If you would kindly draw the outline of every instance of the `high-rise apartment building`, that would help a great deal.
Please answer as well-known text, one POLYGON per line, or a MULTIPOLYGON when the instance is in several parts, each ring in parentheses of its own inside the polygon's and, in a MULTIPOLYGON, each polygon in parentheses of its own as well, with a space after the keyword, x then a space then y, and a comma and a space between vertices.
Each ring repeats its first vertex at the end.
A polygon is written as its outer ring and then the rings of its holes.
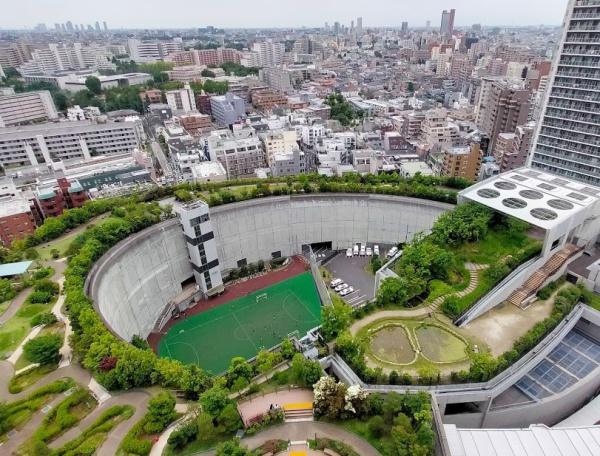
POLYGON ((452 37, 454 29, 455 13, 455 8, 450 10, 444 10, 442 13, 441 23, 440 30, 440 34, 447 37, 452 37))
POLYGON ((246 107, 243 99, 228 92, 226 95, 220 96, 214 96, 210 98, 210 109, 215 122, 219 125, 224 126, 228 126, 237 122, 245 118, 246 116, 246 107))
POLYGON ((281 65, 283 62, 283 56, 285 52, 285 47, 283 43, 275 42, 271 40, 267 40, 253 44, 252 51, 258 55, 258 62, 260 67, 271 67, 281 65))
POLYGON ((513 133, 518 125, 523 125, 527 122, 530 108, 530 91, 520 82, 499 78, 484 78, 482 82, 481 91, 476 110, 476 124, 480 130, 490 137, 492 150, 495 145, 499 133, 513 133))
POLYGON ((596 0, 570 0, 567 9, 560 46, 553 67, 543 109, 542 119, 538 127, 533 149, 529 160, 532 167, 595 185, 600 185, 600 26, 600 3, 596 0))

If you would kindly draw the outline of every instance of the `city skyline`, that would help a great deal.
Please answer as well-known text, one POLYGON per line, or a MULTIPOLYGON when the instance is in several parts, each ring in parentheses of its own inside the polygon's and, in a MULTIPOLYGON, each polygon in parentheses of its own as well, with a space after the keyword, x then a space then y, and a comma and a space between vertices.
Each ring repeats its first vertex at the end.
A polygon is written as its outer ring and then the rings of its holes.
POLYGON ((387 0, 374 0, 366 10, 363 3, 353 0, 345 2, 306 0, 300 9, 294 9, 292 14, 283 1, 280 8, 273 8, 272 1, 260 0, 250 3, 239 0, 232 0, 225 11, 219 6, 193 4, 185 0, 175 0, 169 3, 169 9, 164 9, 164 3, 157 0, 122 2, 107 0, 100 12, 91 14, 87 5, 71 0, 60 0, 56 2, 26 0, 12 5, 0 20, 0 29, 17 29, 32 28, 39 23, 44 23, 50 27, 55 23, 65 23, 69 21, 76 23, 93 24, 97 21, 105 21, 113 28, 188 28, 209 25, 226 28, 318 27, 327 22, 332 23, 336 21, 347 25, 358 16, 364 17, 364 27, 400 27, 405 20, 412 27, 423 27, 428 20, 434 26, 438 26, 443 9, 456 9, 456 27, 466 26, 476 23, 492 26, 561 25, 567 0, 533 0, 526 2, 514 0, 484 4, 470 0, 431 0, 421 7, 401 2, 391 2, 387 0), (239 14, 229 14, 234 10, 239 14), (269 11, 268 17, 263 12, 269 11))

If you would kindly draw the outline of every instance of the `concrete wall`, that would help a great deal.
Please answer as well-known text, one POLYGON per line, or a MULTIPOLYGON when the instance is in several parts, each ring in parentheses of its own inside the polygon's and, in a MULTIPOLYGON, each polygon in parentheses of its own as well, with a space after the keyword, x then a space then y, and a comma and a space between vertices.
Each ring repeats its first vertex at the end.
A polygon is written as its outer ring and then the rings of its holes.
MULTIPOLYGON (((265 198, 211 208, 210 214, 217 246, 221 271, 235 268, 239 260, 246 259, 248 263, 270 259, 273 252, 280 251, 285 256, 301 253, 301 245, 330 241, 334 248, 345 248, 357 242, 390 244, 408 241, 418 232, 428 232, 439 215, 453 207, 452 205, 423 200, 382 195, 330 194, 308 195, 265 198)), ((173 219, 132 236, 113 248, 98 261, 89 276, 86 288, 107 325, 117 335, 129 341, 135 333, 146 338, 169 301, 182 291, 180 283, 192 276, 186 245, 178 221, 173 219)))
POLYGON ((184 238, 177 220, 173 219, 145 230, 125 240, 106 253, 96 264, 90 273, 86 290, 94 301, 96 309, 113 332, 129 342, 134 334, 145 337, 150 333, 168 302, 182 291, 181 283, 193 275, 184 238))
POLYGON ((285 256, 301 253, 301 245, 332 241, 334 250, 346 248, 357 242, 394 244, 411 240, 416 233, 429 231, 434 222, 443 212, 452 209, 453 205, 409 198, 381 195, 329 194, 288 196, 259 199, 211 208, 211 218, 218 246, 219 260, 223 271, 237 267, 237 261, 245 258, 250 263, 263 259, 270 259, 273 252, 280 251, 285 256))

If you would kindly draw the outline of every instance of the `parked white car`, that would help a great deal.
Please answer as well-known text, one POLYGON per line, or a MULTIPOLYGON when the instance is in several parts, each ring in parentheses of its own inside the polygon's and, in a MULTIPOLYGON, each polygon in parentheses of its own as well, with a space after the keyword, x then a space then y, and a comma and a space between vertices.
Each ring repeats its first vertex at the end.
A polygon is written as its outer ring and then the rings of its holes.
POLYGON ((338 278, 334 278, 330 283, 330 285, 333 289, 334 288, 343 283, 343 280, 342 280, 338 278))
POLYGON ((353 256, 353 252, 352 248, 348 248, 346 252, 346 257, 351 257, 353 256))
POLYGON ((359 254, 359 247, 357 243, 355 246, 354 244, 353 250, 353 254, 354 256, 358 256, 359 254))
POLYGON ((353 287, 349 286, 341 291, 340 294, 342 296, 346 296, 354 292, 355 291, 353 287))
POLYGON ((365 256, 366 254, 366 249, 365 245, 362 245, 360 249, 360 256, 365 256))
POLYGON ((374 249, 374 254, 375 256, 379 256, 380 254, 379 246, 378 245, 374 245, 373 251, 374 249))
POLYGON ((344 289, 348 287, 348 285, 346 283, 342 283, 334 288, 334 289, 336 292, 340 292, 344 289))
POLYGON ((392 258, 394 256, 398 253, 398 248, 394 246, 388 251, 387 256, 388 258, 392 258))
POLYGON ((367 247, 366 250, 366 255, 368 256, 372 256, 373 254, 373 252, 371 248, 369 247, 367 247))

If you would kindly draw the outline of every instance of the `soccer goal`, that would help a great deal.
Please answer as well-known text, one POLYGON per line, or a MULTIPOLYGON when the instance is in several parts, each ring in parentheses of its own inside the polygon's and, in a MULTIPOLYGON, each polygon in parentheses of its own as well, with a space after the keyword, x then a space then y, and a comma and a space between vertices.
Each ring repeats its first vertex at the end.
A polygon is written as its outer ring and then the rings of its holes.
POLYGON ((263 302, 268 300, 268 293, 263 293, 256 296, 256 303, 258 303, 263 302))

